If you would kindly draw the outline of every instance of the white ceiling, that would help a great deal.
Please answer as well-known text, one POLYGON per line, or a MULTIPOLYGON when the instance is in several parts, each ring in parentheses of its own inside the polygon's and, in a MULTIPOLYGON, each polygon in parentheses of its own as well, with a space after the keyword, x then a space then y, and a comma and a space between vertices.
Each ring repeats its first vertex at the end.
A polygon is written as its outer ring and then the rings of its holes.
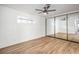
MULTIPOLYGON (((21 11, 32 14, 38 15, 38 12, 34 10, 37 9, 42 9, 44 5, 45 4, 4 4, 6 5, 2 5, 8 7, 21 11)), ((50 10, 51 9, 56 9, 56 11, 54 12, 52 12, 48 15, 55 15, 64 13, 74 11, 79 10, 79 4, 51 4, 50 10)), ((44 14, 39 14, 42 15, 44 14)))

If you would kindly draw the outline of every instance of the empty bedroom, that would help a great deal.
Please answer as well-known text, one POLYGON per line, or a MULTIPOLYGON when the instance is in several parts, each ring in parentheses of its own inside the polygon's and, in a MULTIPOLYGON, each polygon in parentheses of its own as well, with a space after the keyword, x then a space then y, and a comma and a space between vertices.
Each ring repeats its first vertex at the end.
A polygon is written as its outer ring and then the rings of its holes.
POLYGON ((0 54, 78 54, 79 52, 79 4, 0 4, 0 54))

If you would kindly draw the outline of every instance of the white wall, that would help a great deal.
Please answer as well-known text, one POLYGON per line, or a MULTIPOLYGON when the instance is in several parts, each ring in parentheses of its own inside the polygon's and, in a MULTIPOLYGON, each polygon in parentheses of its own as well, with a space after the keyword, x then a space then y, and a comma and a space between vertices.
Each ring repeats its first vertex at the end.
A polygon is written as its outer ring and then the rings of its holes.
POLYGON ((38 38, 44 36, 45 36, 45 21, 43 17, 38 16, 29 14, 16 10, 6 7, 0 6, 0 48, 6 47, 11 45, 19 43, 33 39, 38 38), (17 16, 19 16, 30 17, 28 18, 35 21, 35 24, 27 24, 23 23, 25 24, 21 23, 17 23, 17 16))

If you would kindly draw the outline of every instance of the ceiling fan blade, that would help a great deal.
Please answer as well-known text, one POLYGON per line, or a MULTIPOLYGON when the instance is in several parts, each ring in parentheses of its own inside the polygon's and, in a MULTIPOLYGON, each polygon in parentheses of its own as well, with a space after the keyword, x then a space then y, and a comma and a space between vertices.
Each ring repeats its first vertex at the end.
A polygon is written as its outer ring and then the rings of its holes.
POLYGON ((50 4, 47 4, 47 9, 50 8, 50 4))
POLYGON ((50 8, 50 4, 44 4, 46 5, 42 8, 45 10, 49 9, 50 8))
POLYGON ((43 11, 40 9, 34 9, 37 11, 43 11))
POLYGON ((56 9, 52 9, 54 10, 46 10, 49 12, 56 11, 56 9))
POLYGON ((42 13, 43 12, 39 12, 38 14, 42 13))

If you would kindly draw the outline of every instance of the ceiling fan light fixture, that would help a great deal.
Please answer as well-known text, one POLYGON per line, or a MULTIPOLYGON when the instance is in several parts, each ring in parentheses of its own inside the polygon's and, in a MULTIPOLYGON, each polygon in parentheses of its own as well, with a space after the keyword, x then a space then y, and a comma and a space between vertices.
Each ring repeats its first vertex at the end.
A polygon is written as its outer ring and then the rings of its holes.
POLYGON ((47 15, 47 13, 42 13, 45 15, 47 15))

